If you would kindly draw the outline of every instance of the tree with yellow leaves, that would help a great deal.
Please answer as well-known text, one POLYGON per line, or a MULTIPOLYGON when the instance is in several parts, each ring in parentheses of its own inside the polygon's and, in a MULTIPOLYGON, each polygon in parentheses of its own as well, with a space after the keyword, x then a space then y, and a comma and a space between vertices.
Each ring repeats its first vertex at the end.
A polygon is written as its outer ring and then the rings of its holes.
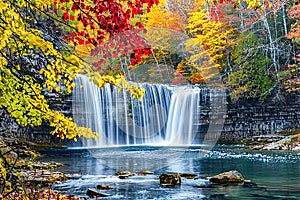
MULTIPOLYGON (((29 1, 25 0, 11 1, 0 0, 0 109, 6 110, 21 126, 39 126, 44 122, 52 128, 51 134, 63 139, 70 139, 77 141, 78 137, 92 138, 97 139, 98 133, 93 132, 90 128, 82 127, 77 126, 71 117, 68 117, 59 111, 52 109, 47 99, 47 94, 51 93, 55 93, 59 95, 70 94, 75 86, 74 80, 79 72, 91 77, 89 79, 100 87, 104 87, 108 83, 114 85, 120 89, 124 88, 132 94, 134 98, 141 99, 144 91, 136 85, 129 85, 122 74, 104 74, 96 71, 93 65, 84 61, 83 57, 87 55, 78 53, 81 48, 76 48, 76 44, 71 45, 62 39, 68 28, 77 29, 76 25, 65 21, 65 16, 56 15, 52 8, 60 5, 60 9, 66 1, 59 2, 55 0, 33 0, 29 1)), ((0 163, 1 180, 7 181, 6 165, 1 158, 0 163)))
POLYGON ((146 30, 145 37, 147 41, 151 44, 151 48, 158 51, 160 53, 168 52, 171 49, 175 49, 178 42, 181 38, 184 28, 185 30, 185 25, 184 18, 176 13, 171 11, 168 7, 166 0, 161 0, 159 4, 152 7, 150 12, 143 15, 142 17, 144 26, 146 30), (178 37, 175 36, 180 36, 178 37))
POLYGON ((191 36, 191 38, 187 40, 185 44, 187 51, 191 53, 191 55, 188 60, 191 66, 196 69, 203 74, 204 80, 208 80, 212 78, 217 74, 221 72, 224 68, 223 64, 226 57, 226 52, 229 47, 234 44, 234 30, 229 23, 226 23, 221 20, 216 20, 217 18, 211 18, 209 13, 205 10, 205 4, 200 5, 198 4, 194 11, 190 11, 189 15, 187 28, 191 36))
MULTIPOLYGON (((0 108, 7 110, 10 115, 15 118, 18 123, 27 126, 40 126, 43 120, 47 121, 53 129, 52 134, 56 135, 62 139, 66 138, 76 140, 76 136, 83 136, 96 138, 96 134, 89 129, 76 126, 72 119, 55 110, 51 110, 44 94, 51 92, 70 94, 75 85, 73 81, 78 73, 83 73, 89 76, 99 87, 103 87, 107 83, 113 84, 120 88, 125 88, 137 98, 141 98, 144 92, 135 85, 129 85, 125 80, 124 76, 120 75, 108 75, 95 72, 93 66, 86 62, 73 51, 71 47, 61 40, 61 36, 51 34, 47 26, 54 26, 57 30, 58 34, 66 30, 56 26, 56 23, 65 24, 64 22, 59 20, 52 10, 52 5, 59 2, 55 1, 42 1, 38 0, 30 1, 1 1, 0 2, 0 96, 0 108)), ((72 26, 67 24, 64 26, 72 26)), ((74 48, 79 52, 78 48, 74 48)))

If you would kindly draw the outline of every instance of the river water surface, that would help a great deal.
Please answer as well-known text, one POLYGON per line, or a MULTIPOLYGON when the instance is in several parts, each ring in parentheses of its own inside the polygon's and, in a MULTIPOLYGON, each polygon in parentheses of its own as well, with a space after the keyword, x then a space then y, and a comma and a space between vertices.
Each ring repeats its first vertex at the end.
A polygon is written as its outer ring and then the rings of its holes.
POLYGON ((291 199, 300 199, 300 154, 295 153, 273 152, 251 152, 234 148, 227 148, 221 147, 208 151, 196 146, 187 148, 179 147, 132 146, 95 149, 68 149, 50 150, 43 152, 45 156, 42 160, 47 161, 51 160, 63 163, 64 167, 60 169, 65 173, 78 175, 77 179, 68 180, 67 182, 54 185, 53 189, 60 192, 80 196, 86 196, 86 192, 88 188, 96 188, 96 185, 103 184, 111 185, 114 189, 107 191, 102 191, 110 195, 104 199, 159 199, 163 200, 168 199, 212 199, 218 200, 227 199, 240 199, 244 200, 253 199, 261 200, 268 199, 280 199, 284 200, 291 199), (243 175, 245 179, 249 179, 256 183, 256 185, 215 186, 208 186, 208 182, 205 177, 228 171, 233 169, 240 171, 243 175), (182 178, 182 185, 174 188, 166 188, 159 185, 158 175, 167 172, 184 172, 197 174, 199 178, 193 179, 188 179, 182 178), (142 176, 133 176, 126 179, 120 179, 114 174, 120 170, 125 170, 137 172, 144 169, 152 170, 154 175, 142 176))

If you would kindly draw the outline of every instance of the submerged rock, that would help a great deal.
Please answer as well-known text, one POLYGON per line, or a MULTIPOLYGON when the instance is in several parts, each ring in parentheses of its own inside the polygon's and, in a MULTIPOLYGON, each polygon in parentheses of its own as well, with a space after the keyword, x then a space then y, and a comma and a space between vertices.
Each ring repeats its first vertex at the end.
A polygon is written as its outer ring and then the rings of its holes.
POLYGON ((128 175, 119 175, 118 177, 121 179, 125 179, 129 177, 128 175))
POLYGON ((88 189, 86 195, 87 193, 87 196, 91 197, 89 198, 94 198, 105 197, 109 196, 109 194, 103 193, 101 193, 93 189, 88 189))
POLYGON ((192 179, 197 177, 198 175, 190 173, 180 173, 180 175, 179 173, 180 177, 187 178, 188 179, 192 179))
POLYGON ((149 170, 142 170, 137 173, 137 174, 141 176, 150 175, 148 174, 153 174, 155 173, 149 170))
POLYGON ((239 172, 235 170, 231 170, 231 171, 226 172, 210 177, 209 180, 211 183, 218 184, 230 184, 243 183, 244 181, 243 175, 239 172))
POLYGON ((159 175, 160 183, 160 185, 165 186, 174 187, 172 186, 180 185, 181 183, 181 178, 179 174, 175 174, 175 173, 173 174, 163 174, 159 175))

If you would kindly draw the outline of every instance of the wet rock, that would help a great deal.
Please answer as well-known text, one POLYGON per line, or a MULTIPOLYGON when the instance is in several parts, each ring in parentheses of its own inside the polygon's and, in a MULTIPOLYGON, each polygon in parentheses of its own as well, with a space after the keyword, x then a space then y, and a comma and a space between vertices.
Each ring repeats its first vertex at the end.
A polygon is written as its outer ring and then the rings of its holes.
POLYGON ((197 177, 197 175, 196 174, 188 173, 181 173, 179 174, 180 176, 181 177, 189 179, 192 179, 197 177))
POLYGON ((160 185, 169 187, 173 187, 177 185, 180 185, 181 183, 181 178, 179 174, 161 174, 160 176, 159 174, 160 184, 160 185))
POLYGON ((131 176, 134 176, 134 173, 129 171, 119 171, 114 174, 116 175, 121 179, 125 179, 131 176))
POLYGON ((142 170, 137 173, 137 174, 141 176, 145 176, 150 174, 154 174, 155 173, 149 170, 142 170))
POLYGON ((87 193, 87 196, 91 197, 89 198, 94 198, 105 197, 109 196, 109 194, 103 193, 101 193, 93 189, 88 189, 86 195, 87 193))
POLYGON ((252 150, 259 150, 263 149, 264 145, 256 145, 252 147, 249 148, 252 150))
POLYGON ((239 172, 235 170, 231 170, 231 171, 226 172, 210 177, 209 180, 211 183, 218 184, 230 184, 243 183, 244 181, 243 175, 239 172))
POLYGON ((289 150, 289 146, 292 142, 293 138, 293 136, 287 136, 281 140, 277 141, 278 142, 273 142, 264 146, 262 149, 265 150, 289 150))
POLYGON ((129 171, 119 171, 114 174, 116 175, 121 175, 134 176, 134 173, 129 171))
POLYGON ((109 190, 114 188, 108 185, 102 184, 98 185, 97 184, 97 189, 102 190, 109 190))
POLYGON ((130 176, 126 175, 119 175, 118 177, 121 179, 126 179, 130 176))

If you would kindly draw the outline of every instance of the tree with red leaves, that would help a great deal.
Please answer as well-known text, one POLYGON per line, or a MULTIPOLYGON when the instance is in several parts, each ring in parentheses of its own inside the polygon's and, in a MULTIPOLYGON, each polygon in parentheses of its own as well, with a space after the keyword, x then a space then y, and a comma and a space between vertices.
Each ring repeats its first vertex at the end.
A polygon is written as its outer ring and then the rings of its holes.
POLYGON ((94 50, 92 56, 100 55, 103 58, 94 63, 97 71, 100 71, 103 65, 110 64, 108 61, 112 62, 111 59, 116 59, 122 56, 128 55, 131 64, 134 65, 141 62, 143 54, 147 56, 151 54, 150 47, 140 33, 145 29, 139 19, 139 16, 146 12, 150 12, 150 8, 155 4, 158 4, 158 0, 131 0, 127 1, 119 0, 55 0, 54 2, 56 6, 54 10, 64 21, 70 25, 74 25, 74 27, 69 29, 65 34, 64 38, 72 44, 76 46, 79 45, 94 45, 94 50))

